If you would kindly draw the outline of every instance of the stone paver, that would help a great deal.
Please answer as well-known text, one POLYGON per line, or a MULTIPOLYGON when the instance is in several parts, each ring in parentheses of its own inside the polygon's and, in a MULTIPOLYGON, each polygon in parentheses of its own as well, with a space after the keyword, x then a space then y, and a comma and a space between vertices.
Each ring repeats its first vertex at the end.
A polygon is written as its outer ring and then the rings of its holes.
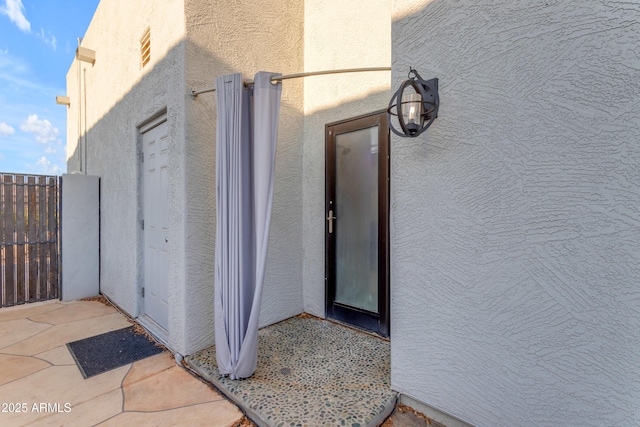
POLYGON ((70 413, 62 412, 48 415, 35 421, 27 426, 48 427, 57 427, 61 426, 68 427, 81 427, 92 426, 114 417, 122 413, 122 407, 123 397, 121 389, 115 389, 107 393, 98 396, 83 403, 72 406, 70 413))
POLYGON ((54 301, 41 302, 43 303, 22 305, 13 307, 3 308, 0 311, 0 322, 17 319, 27 319, 31 316, 59 309, 67 306, 67 304, 54 301))
POLYGON ((61 345, 52 349, 36 354, 32 357, 48 362, 53 365, 73 365, 76 363, 65 345, 61 345))
POLYGON ((162 353, 142 360, 134 364, 123 382, 124 387, 136 382, 147 378, 162 371, 172 368, 176 366, 175 362, 171 356, 167 353, 162 353))
POLYGON ((36 322, 26 319, 14 319, 0 322, 0 349, 1 349, 18 344, 45 331, 51 327, 51 325, 36 322))
POLYGON ((232 426, 238 422, 240 412, 226 400, 219 400, 219 401, 198 405, 157 412, 146 413, 134 412, 125 412, 105 422, 97 425, 101 427, 116 427, 127 426, 146 427, 166 425, 167 426, 179 426, 200 427, 223 426, 228 427, 232 426), (212 423, 212 418, 216 419, 212 423))
POLYGON ((182 368, 175 365, 169 369, 164 370, 156 374, 123 386, 125 398, 125 411, 161 411, 178 407, 210 402, 221 399, 219 395, 215 394, 202 382, 196 379, 182 368), (181 384, 181 387, 176 387, 176 384, 181 384))
POLYGON ((30 357, 0 354, 0 386, 32 374, 51 366, 48 362, 30 357))
POLYGON ((114 309, 111 307, 99 302, 86 302, 85 304, 77 305, 68 305, 57 310, 47 312, 35 315, 29 317, 30 320, 37 322, 48 323, 54 325, 62 324, 80 320, 88 319, 114 313, 114 309))
POLYGON ((71 322, 59 325, 52 326, 40 333, 13 345, 0 350, 3 353, 25 355, 31 356, 54 348, 67 343, 115 330, 130 326, 130 322, 120 314, 114 311, 112 314, 102 315, 98 317, 71 322))
POLYGON ((390 388, 390 343, 370 335, 323 320, 303 316, 286 320, 259 330, 258 367, 253 376, 243 380, 232 380, 221 375, 217 368, 215 348, 208 348, 186 358, 187 363, 200 374, 209 380, 244 409, 251 418, 263 425, 272 427, 295 426, 333 427, 338 426, 361 427, 378 425, 392 412, 398 394, 390 388))
POLYGON ((0 402, 18 402, 27 404, 27 411, 23 413, 0 413, 0 425, 20 425, 47 417, 53 412, 64 410, 64 405, 69 403, 71 411, 74 407, 120 387, 121 382, 130 367, 126 366, 111 371, 106 375, 100 375, 84 380, 78 368, 74 366, 53 366, 2 386, 0 386, 0 402), (41 402, 45 404, 44 410, 39 409, 41 402), (47 404, 51 404, 55 408, 49 409, 47 404))
POLYGON ((53 302, 39 303, 0 310, 0 405, 0 426, 109 426, 132 425, 167 426, 182 425, 231 426, 241 419, 242 413, 232 404, 176 363, 167 352, 112 370, 85 380, 66 347, 66 343, 129 326, 130 322, 110 306, 95 302, 80 301, 71 303, 53 302))

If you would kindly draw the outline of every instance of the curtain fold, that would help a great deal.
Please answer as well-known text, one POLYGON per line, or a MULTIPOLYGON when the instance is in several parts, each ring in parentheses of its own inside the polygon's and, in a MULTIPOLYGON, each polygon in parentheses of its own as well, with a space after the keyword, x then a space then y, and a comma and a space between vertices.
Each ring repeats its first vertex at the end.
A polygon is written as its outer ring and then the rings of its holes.
POLYGON ((260 72, 255 75, 253 88, 244 88, 241 74, 222 75, 216 79, 217 107, 216 152, 216 224, 215 279, 215 338, 217 363, 221 374, 228 375, 233 379, 246 378, 253 374, 257 366, 258 325, 268 242, 273 190, 276 142, 282 83, 272 84, 270 79, 273 73, 260 72))

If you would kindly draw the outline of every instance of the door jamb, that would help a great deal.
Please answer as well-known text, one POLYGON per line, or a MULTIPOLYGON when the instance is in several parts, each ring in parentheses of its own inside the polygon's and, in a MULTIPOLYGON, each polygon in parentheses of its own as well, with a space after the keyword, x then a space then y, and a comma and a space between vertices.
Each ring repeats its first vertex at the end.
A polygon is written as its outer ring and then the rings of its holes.
MULTIPOLYGON (((144 186, 145 182, 144 169, 144 155, 143 134, 168 121, 167 107, 163 107, 155 112, 146 119, 136 124, 137 132, 137 139, 136 143, 137 147, 136 159, 138 179, 138 194, 137 223, 138 249, 137 253, 138 259, 137 265, 138 273, 136 295, 137 302, 136 307, 137 313, 136 317, 138 321, 143 321, 143 317, 147 319, 151 322, 144 322, 148 330, 148 323, 153 322, 151 318, 146 316, 145 305, 145 300, 143 296, 143 289, 145 285, 145 267, 144 228, 143 224, 145 211, 144 203, 145 199, 144 186)), ((154 335, 164 338, 163 329, 158 324, 158 328, 154 328, 154 335)))
MULTIPOLYGON (((386 187, 386 192, 378 191, 379 218, 378 225, 378 248, 384 247, 385 256, 379 258, 378 273, 384 280, 384 295, 377 296, 385 302, 379 305, 379 334, 390 337, 390 242, 389 217, 390 211, 389 207, 390 191, 390 140, 389 129, 386 117, 386 110, 379 110, 369 113, 325 124, 325 204, 324 208, 325 240, 325 317, 327 317, 334 296, 328 290, 328 282, 330 274, 330 261, 333 249, 328 241, 328 226, 326 218, 329 210, 328 178, 327 174, 329 162, 334 160, 329 158, 331 151, 328 146, 330 137, 329 128, 334 126, 356 121, 362 119, 380 115, 381 119, 379 123, 382 132, 387 133, 389 142, 385 148, 386 160, 382 165, 384 173, 378 175, 378 189, 386 187), (381 216, 385 221, 380 221, 381 216)), ((379 153, 379 160, 383 154, 381 149, 379 153)))

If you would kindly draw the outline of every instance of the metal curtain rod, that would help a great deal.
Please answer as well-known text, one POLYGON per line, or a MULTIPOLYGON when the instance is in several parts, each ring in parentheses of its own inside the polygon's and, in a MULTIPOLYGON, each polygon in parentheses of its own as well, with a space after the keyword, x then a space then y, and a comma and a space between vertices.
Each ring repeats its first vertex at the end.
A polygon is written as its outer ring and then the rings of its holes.
MULTIPOLYGON (((271 77, 271 82, 281 81, 283 80, 320 75, 332 74, 349 73, 360 72, 379 71, 390 71, 392 67, 371 67, 369 68, 356 68, 350 69, 328 70, 323 71, 307 72, 271 77)), ((197 91, 194 89, 191 90, 191 96, 194 100, 199 94, 211 92, 216 90, 214 87, 197 91)), ((253 80, 244 81, 244 86, 249 86, 254 84, 253 80)))

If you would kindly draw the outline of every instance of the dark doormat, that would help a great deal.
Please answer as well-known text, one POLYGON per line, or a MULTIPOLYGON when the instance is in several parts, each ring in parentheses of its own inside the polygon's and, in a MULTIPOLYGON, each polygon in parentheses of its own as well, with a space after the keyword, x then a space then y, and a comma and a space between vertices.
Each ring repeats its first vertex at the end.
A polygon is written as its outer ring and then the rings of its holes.
POLYGON ((68 343, 67 346, 82 374, 85 379, 151 356, 163 352, 162 348, 144 335, 136 333, 133 326, 113 331, 74 342, 68 343))

